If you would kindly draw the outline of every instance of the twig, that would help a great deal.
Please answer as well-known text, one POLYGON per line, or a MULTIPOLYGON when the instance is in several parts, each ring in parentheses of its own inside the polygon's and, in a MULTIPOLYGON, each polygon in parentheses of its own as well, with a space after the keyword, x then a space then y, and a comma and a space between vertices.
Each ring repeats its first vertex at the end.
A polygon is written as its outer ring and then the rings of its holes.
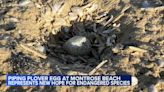
POLYGON ((124 12, 132 6, 128 6, 124 8, 121 12, 121 14, 116 17, 113 21, 113 23, 117 22, 119 20, 123 17, 125 13, 124 12))
POLYGON ((56 70, 61 74, 63 74, 61 70, 58 65, 55 65, 56 70))
POLYGON ((102 61, 99 65, 97 65, 90 73, 89 71, 89 75, 93 75, 96 71, 106 63, 109 61, 107 60, 102 61))
POLYGON ((123 13, 131 7, 129 4, 128 6, 122 9, 121 13, 123 13))
POLYGON ((22 44, 20 44, 21 47, 26 50, 36 55, 37 56, 42 57, 40 58, 46 59, 47 57, 47 56, 40 53, 31 49, 26 46, 22 44))
POLYGON ((113 23, 117 22, 118 20, 124 16, 124 13, 120 13, 122 14, 118 15, 118 17, 116 17, 113 21, 113 23))
POLYGON ((131 46, 128 47, 128 48, 135 51, 143 52, 147 52, 148 51, 137 47, 131 46))
POLYGON ((84 58, 80 56, 79 55, 79 59, 87 63, 88 61, 84 58))
POLYGON ((160 7, 157 7, 153 8, 155 7, 151 8, 153 7, 147 8, 141 8, 141 10, 148 11, 153 11, 160 10, 158 11, 164 10, 164 6, 158 6, 160 7))
POLYGON ((104 21, 109 17, 107 16, 105 16, 101 18, 96 20, 96 23, 100 23, 104 21))
POLYGON ((112 23, 113 17, 113 16, 112 14, 110 18, 104 25, 104 26, 108 25, 111 21, 112 23))

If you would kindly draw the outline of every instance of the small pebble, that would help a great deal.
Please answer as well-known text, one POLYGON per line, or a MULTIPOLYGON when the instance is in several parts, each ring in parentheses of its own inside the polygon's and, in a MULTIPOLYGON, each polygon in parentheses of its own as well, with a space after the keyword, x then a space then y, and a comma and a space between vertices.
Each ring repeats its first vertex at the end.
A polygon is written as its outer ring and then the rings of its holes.
POLYGON ((7 24, 6 24, 4 29, 7 31, 14 30, 16 28, 16 24, 12 22, 11 22, 7 24))
POLYGON ((21 0, 18 5, 22 7, 23 6, 25 6, 31 3, 31 1, 29 0, 21 0))
POLYGON ((40 52, 45 53, 46 53, 46 48, 43 46, 39 46, 38 49, 40 52))
POLYGON ((164 60, 158 60, 157 63, 159 67, 164 67, 164 60))
POLYGON ((69 39, 69 40, 65 42, 64 47, 65 50, 69 53, 73 55, 83 55, 88 54, 91 50, 91 43, 90 42, 86 37, 82 36, 75 36, 69 39))
POLYGON ((148 87, 148 92, 158 92, 157 87, 156 89, 155 85, 152 85, 148 87))

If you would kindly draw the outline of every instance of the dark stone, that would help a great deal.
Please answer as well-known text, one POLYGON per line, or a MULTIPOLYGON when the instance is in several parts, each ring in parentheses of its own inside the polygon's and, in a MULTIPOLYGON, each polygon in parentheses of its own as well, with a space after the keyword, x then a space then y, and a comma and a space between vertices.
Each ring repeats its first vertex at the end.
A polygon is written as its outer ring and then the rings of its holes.
POLYGON ((14 30, 16 28, 16 24, 12 22, 11 22, 7 24, 6 24, 4 28, 6 31, 14 30))

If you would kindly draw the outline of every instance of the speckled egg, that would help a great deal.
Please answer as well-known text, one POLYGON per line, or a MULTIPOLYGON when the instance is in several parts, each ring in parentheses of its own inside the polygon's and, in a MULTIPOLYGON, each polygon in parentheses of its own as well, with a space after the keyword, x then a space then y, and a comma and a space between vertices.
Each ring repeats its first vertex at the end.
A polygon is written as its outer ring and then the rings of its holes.
POLYGON ((88 54, 91 50, 91 44, 89 40, 84 36, 75 36, 69 39, 69 40, 64 43, 64 48, 69 54, 76 55, 83 55, 88 54))

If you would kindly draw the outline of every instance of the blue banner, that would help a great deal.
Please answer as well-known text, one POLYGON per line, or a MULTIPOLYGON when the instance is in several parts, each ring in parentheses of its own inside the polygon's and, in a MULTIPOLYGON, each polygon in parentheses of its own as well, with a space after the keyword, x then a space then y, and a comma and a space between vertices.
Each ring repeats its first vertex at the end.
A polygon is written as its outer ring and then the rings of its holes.
POLYGON ((130 86, 131 84, 131 76, 129 75, 7 75, 7 85, 10 86, 130 86))

